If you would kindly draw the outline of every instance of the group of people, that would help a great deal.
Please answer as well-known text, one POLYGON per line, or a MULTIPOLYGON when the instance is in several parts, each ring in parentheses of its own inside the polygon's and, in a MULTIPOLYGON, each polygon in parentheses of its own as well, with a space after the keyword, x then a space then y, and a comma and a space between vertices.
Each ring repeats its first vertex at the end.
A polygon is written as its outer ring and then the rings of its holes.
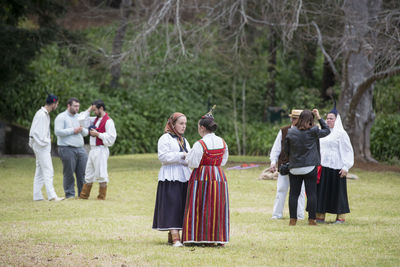
POLYGON ((177 112, 172 114, 166 124, 163 135, 158 139, 158 157, 162 164, 159 174, 153 224, 153 230, 168 231, 168 242, 177 247, 184 245, 199 244, 214 246, 222 246, 229 242, 229 199, 227 179, 221 166, 225 165, 228 159, 228 147, 224 140, 215 134, 217 126, 211 111, 198 120, 198 133, 202 138, 194 144, 191 148, 187 140, 183 137, 186 127, 187 120, 185 115, 177 112), (180 229, 182 233, 182 239, 179 234, 180 229))
POLYGON ((273 172, 277 170, 281 170, 278 176, 276 197, 273 209, 272 219, 282 219, 285 200, 290 184, 289 201, 290 225, 296 225, 298 219, 304 219, 304 210, 305 194, 307 197, 308 225, 315 225, 319 223, 325 223, 325 213, 336 214, 335 224, 345 223, 345 214, 350 212, 348 201, 346 176, 354 161, 354 154, 350 140, 342 125, 341 118, 336 109, 336 104, 327 115, 327 123, 322 119, 318 110, 292 110, 290 115, 292 124, 281 128, 277 136, 270 154, 271 164, 269 170, 273 172), (315 117, 319 121, 320 128, 314 124, 315 117), (289 174, 283 173, 285 168, 289 169, 289 174))
POLYGON ((76 98, 70 98, 67 102, 67 109, 56 117, 54 124, 54 131, 57 138, 58 152, 63 164, 63 186, 66 197, 58 197, 54 189, 53 182, 54 171, 51 156, 50 117, 49 113, 53 111, 58 107, 59 101, 57 96, 49 94, 46 100, 46 104, 37 111, 33 119, 29 135, 29 145, 34 152, 36 159, 36 169, 34 178, 33 193, 33 201, 45 200, 42 193, 43 184, 47 192, 48 201, 60 201, 65 199, 73 199, 77 197, 84 199, 88 200, 93 182, 99 182, 99 193, 97 198, 103 201, 106 197, 108 179, 107 162, 109 155, 109 147, 113 145, 117 136, 114 123, 106 111, 106 106, 102 100, 95 100, 87 110, 79 113, 80 101, 76 98), (90 135, 90 150, 89 156, 84 148, 84 137, 90 135), (75 179, 74 174, 76 177, 76 183, 78 190, 77 196, 75 194, 75 179), (94 112, 95 116, 90 118, 90 112, 94 112))
MULTIPOLYGON (((211 110, 198 120, 198 132, 202 139, 194 143, 192 148, 184 136, 187 120, 183 113, 175 112, 168 119, 164 129, 164 134, 158 139, 158 157, 162 165, 159 172, 153 223, 153 230, 168 231, 168 242, 176 247, 193 244, 217 245, 222 246, 229 242, 230 221, 228 185, 226 176, 222 168, 228 160, 228 147, 224 140, 215 134, 217 126, 211 110)), ((304 219, 304 204, 306 196, 309 225, 325 222, 325 213, 337 214, 336 223, 344 223, 346 213, 350 213, 347 195, 346 176, 354 161, 354 157, 350 140, 342 125, 340 116, 335 107, 327 114, 327 123, 321 117, 318 110, 292 110, 290 116, 292 123, 279 131, 270 154, 271 164, 269 171, 279 171, 276 198, 274 202, 272 219, 282 219, 285 200, 290 185, 289 201, 290 225, 296 225, 298 219, 304 219), (314 124, 315 119, 319 121, 320 127, 314 124), (288 168, 288 175, 283 171, 288 168)), ((114 123, 106 111, 106 107, 103 101, 97 100, 86 110, 79 113, 80 103, 77 98, 70 98, 67 103, 67 109, 56 117, 54 126, 57 139, 58 151, 63 164, 63 184, 66 198, 75 198, 75 173, 79 199, 88 199, 94 181, 99 183, 99 192, 98 199, 105 200, 108 180, 107 163, 109 155, 109 147, 113 145, 117 136, 114 123), (83 137, 90 135, 90 153, 86 154, 83 137), (96 117, 90 117, 91 112, 95 113, 96 117)), ((57 196, 53 186, 53 169, 51 157, 50 122, 49 114, 58 107, 58 97, 50 94, 46 100, 46 105, 36 113, 31 126, 29 144, 36 155, 36 168, 33 190, 33 200, 44 200, 41 190, 45 184, 49 200, 59 201, 64 199, 57 196)))

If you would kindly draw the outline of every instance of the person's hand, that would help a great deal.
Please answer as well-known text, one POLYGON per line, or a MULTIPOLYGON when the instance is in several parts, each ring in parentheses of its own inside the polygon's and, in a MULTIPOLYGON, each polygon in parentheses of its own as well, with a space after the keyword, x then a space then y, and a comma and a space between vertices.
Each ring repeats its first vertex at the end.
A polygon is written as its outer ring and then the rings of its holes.
POLYGON ((276 164, 272 164, 268 170, 269 171, 273 173, 277 171, 277 169, 276 164))
POLYGON ((94 110, 95 105, 91 105, 87 110, 89 113, 94 110))
POLYGON ((99 136, 99 132, 97 130, 93 129, 91 129, 89 134, 91 135, 89 136, 98 137, 99 136))
POLYGON ((81 125, 80 127, 74 128, 74 134, 77 134, 82 132, 83 128, 81 125))
POLYGON ((321 119, 318 109, 313 109, 312 112, 318 120, 321 119))
POLYGON ((187 152, 183 152, 182 159, 185 159, 187 155, 187 152))
POLYGON ((341 178, 343 178, 347 176, 348 172, 343 169, 342 168, 339 172, 341 178))

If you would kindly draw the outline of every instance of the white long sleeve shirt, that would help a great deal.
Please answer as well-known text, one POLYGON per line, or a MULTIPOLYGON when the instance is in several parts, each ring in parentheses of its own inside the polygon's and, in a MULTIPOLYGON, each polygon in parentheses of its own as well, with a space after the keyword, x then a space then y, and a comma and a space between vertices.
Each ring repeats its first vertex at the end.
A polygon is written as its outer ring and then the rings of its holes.
MULTIPOLYGON (((202 145, 201 145, 198 140, 193 146, 192 150, 190 152, 187 157, 188 162, 188 166, 191 168, 195 168, 199 167, 204 151, 202 145)), ((205 135, 202 139, 206 145, 208 149, 220 149, 224 147, 224 142, 222 138, 217 136, 214 133, 210 133, 205 135)), ((221 166, 225 165, 227 161, 229 156, 228 145, 226 145, 226 149, 222 160, 221 166)))
POLYGON ((278 134, 274 142, 273 146, 271 150, 270 155, 271 166, 276 164, 278 162, 279 156, 282 150, 281 144, 282 140, 282 130, 279 130, 278 134))
POLYGON ((50 118, 49 113, 45 107, 41 107, 36 113, 33 119, 30 130, 29 137, 29 146, 32 147, 33 142, 34 142, 40 146, 44 147, 48 145, 51 145, 50 128, 50 118))
MULTIPOLYGON (((105 127, 106 131, 103 133, 99 133, 99 138, 103 141, 103 145, 107 147, 111 147, 115 142, 117 135, 116 129, 113 121, 110 117, 106 122, 105 127)), ((79 112, 78 119, 80 123, 83 127, 89 127, 89 126, 94 124, 96 117, 90 117, 90 113, 89 111, 85 111, 80 113, 79 112)), ((90 141, 89 141, 91 146, 96 146, 96 137, 90 136, 90 141)), ((95 126, 99 128, 102 118, 97 121, 95 126)))
MULTIPOLYGON (((159 172, 158 177, 158 181, 173 181, 186 182, 190 179, 191 171, 187 166, 188 164, 186 160, 182 158, 185 152, 180 152, 180 146, 177 139, 173 137, 168 133, 165 133, 159 138, 158 143, 158 157, 162 165, 159 172)), ((191 150, 190 145, 184 137, 185 145, 189 153, 191 150)))
POLYGON ((352 146, 348 134, 344 131, 341 131, 332 135, 329 139, 329 135, 326 137, 320 139, 321 163, 322 166, 338 170, 344 169, 347 173, 354 163, 354 154, 352 146))

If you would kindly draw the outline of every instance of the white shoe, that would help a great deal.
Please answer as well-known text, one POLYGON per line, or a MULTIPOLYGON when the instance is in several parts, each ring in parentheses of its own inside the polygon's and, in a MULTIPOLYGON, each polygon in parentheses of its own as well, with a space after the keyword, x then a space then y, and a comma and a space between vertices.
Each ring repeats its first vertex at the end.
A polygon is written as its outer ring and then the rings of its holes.
POLYGON ((175 242, 175 244, 174 242, 172 246, 175 247, 182 247, 183 245, 179 240, 175 242))
POLYGON ((274 216, 273 215, 271 219, 278 220, 278 219, 282 219, 282 217, 274 216))
POLYGON ((65 199, 64 197, 56 197, 48 200, 51 201, 57 201, 55 202, 61 201, 65 199))

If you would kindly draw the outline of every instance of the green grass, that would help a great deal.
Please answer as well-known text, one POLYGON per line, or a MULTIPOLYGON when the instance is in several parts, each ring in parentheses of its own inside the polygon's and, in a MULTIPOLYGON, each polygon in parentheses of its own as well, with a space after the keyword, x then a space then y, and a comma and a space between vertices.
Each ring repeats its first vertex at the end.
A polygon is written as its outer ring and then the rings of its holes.
MULTIPOLYGON (((361 178, 347 181, 351 211, 344 225, 319 225, 313 228, 301 220, 296 227, 289 227, 287 204, 285 208, 285 220, 270 220, 276 188, 276 181, 256 179, 265 166, 251 169, 226 171, 229 183, 231 215, 231 242, 224 248, 194 247, 174 248, 166 244, 167 233, 151 230, 158 173, 160 165, 155 154, 110 157, 109 163, 110 181, 106 201, 94 200, 99 186, 95 183, 90 200, 68 200, 56 203, 46 201, 32 202, 32 185, 35 166, 35 158, 0 158, 0 266, 31 266, 36 265, 53 266, 57 265, 68 266, 164 266, 183 265, 206 266, 212 265, 225 266, 360 266, 400 266, 400 173, 382 172, 367 172, 356 169, 350 170, 361 178)), ((52 158, 55 170, 54 184, 57 194, 62 197, 62 166, 59 158, 52 158)), ((245 161, 252 162, 266 162, 266 157, 230 157, 231 164, 245 161)), ((333 221, 336 216, 328 215, 327 219, 333 221)))

